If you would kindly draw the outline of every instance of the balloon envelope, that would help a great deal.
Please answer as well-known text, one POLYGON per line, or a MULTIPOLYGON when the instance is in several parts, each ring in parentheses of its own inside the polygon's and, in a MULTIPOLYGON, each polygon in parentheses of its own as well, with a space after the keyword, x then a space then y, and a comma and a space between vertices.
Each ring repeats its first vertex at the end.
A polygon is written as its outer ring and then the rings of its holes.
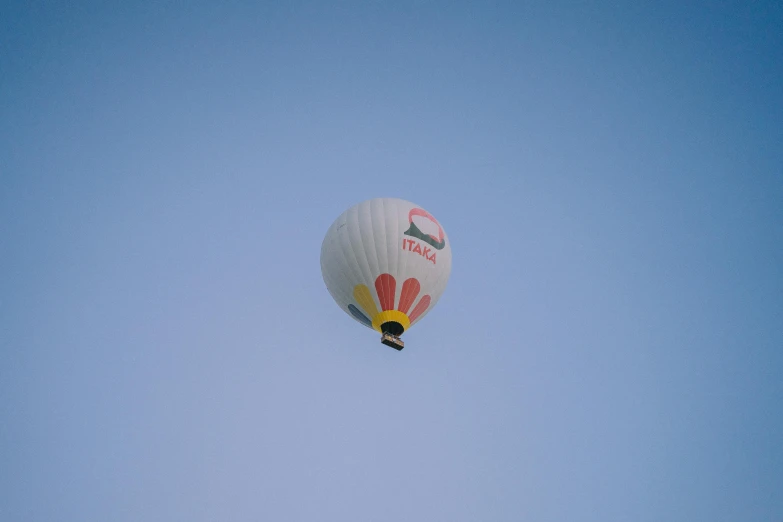
POLYGON ((355 205, 339 216, 328 230, 321 249, 321 266, 323 278, 329 292, 340 307, 355 320, 367 327, 398 336, 422 319, 435 305, 444 292, 451 270, 451 249, 449 239, 440 223, 429 212, 411 202, 393 198, 376 198, 355 205))

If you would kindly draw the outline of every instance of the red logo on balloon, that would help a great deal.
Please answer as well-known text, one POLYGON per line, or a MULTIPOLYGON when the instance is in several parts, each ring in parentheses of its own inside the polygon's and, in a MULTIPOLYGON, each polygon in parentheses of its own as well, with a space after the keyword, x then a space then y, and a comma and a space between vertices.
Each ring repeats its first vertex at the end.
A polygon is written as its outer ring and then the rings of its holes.
POLYGON ((445 241, 443 229, 435 218, 425 210, 418 208, 414 208, 409 213, 409 221, 410 225, 408 229, 404 234, 420 239, 426 242, 436 249, 441 251, 445 246, 445 241), (420 225, 425 226, 425 231, 422 231, 420 227, 413 221, 416 216, 423 218, 419 220, 420 225))
POLYGON ((412 239, 403 238, 402 249, 416 253, 436 264, 436 250, 442 250, 445 246, 445 239, 442 227, 434 217, 425 210, 418 208, 414 208, 409 213, 409 227, 404 234, 418 239, 429 245, 429 247, 418 242, 412 239), (418 217, 419 225, 413 220, 418 217))

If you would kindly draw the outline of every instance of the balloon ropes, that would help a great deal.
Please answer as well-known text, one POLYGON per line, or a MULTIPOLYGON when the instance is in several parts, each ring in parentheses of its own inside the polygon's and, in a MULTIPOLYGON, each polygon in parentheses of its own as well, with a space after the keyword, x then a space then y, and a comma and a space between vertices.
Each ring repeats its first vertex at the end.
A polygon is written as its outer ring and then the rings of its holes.
POLYGON ((445 290, 451 269, 451 249, 447 235, 434 216, 419 206, 404 200, 392 198, 376 198, 358 204, 348 209, 336 219, 327 232, 321 248, 321 270, 326 287, 337 304, 354 319, 365 326, 382 333, 382 342, 399 350, 405 345, 399 337, 423 318, 435 305, 445 290))

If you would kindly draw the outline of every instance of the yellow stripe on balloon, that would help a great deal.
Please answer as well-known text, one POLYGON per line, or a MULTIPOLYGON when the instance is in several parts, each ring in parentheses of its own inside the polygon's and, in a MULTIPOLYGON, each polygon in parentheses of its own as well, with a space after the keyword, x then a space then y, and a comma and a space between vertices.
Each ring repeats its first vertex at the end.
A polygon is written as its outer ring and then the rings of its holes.
POLYGON ((373 328, 381 332, 381 325, 386 322, 393 321, 399 323, 406 331, 410 326, 410 320, 406 314, 396 310, 386 310, 388 311, 383 311, 373 316, 372 323, 373 328))
POLYGON ((378 309, 370 291, 368 287, 363 284, 355 285, 353 294, 354 298, 357 302, 364 310, 371 319, 378 314, 378 309))

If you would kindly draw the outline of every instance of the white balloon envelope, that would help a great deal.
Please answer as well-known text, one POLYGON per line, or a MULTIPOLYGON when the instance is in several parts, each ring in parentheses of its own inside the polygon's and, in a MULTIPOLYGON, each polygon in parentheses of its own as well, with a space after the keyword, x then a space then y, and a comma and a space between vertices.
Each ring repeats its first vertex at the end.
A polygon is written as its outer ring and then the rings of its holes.
POLYGON ((327 232, 321 248, 321 268, 323 278, 329 292, 340 307, 358 322, 383 334, 382 342, 401 350, 404 343, 398 338, 413 325, 420 321, 435 305, 445 290, 451 269, 451 249, 448 237, 439 222, 428 212, 419 206, 404 200, 393 198, 376 198, 358 204, 348 209, 336 219, 327 232))

